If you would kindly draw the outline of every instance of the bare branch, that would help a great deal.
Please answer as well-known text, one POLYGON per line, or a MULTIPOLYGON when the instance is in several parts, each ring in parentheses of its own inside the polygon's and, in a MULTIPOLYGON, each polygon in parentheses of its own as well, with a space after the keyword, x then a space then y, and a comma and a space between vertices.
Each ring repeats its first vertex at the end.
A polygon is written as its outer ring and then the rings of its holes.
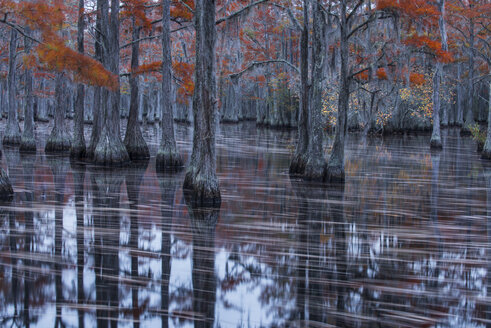
POLYGON ((235 78, 239 77, 248 71, 258 66, 262 66, 267 65, 273 63, 282 63, 288 66, 293 69, 299 74, 300 72, 298 68, 290 62, 283 59, 270 59, 272 60, 259 61, 255 61, 253 62, 247 67, 241 71, 236 73, 233 73, 229 75, 231 78, 235 78))
POLYGON ((240 9, 225 17, 216 20, 216 25, 217 25, 225 21, 233 18, 240 15, 244 12, 248 10, 253 7, 262 3, 268 2, 270 0, 258 0, 240 9))

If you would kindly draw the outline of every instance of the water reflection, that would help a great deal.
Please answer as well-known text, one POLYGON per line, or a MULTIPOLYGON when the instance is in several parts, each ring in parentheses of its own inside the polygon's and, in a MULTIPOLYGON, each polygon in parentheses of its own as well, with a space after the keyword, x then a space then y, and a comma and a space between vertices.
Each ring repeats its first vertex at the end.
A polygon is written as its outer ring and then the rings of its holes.
MULTIPOLYGON (((314 185, 288 178, 289 146, 294 140, 294 133, 256 129, 253 125, 244 124, 239 126, 223 126, 218 139, 218 171, 223 197, 221 209, 197 209, 187 202, 182 190, 183 174, 155 174, 154 162, 114 171, 102 171, 41 153, 21 156, 15 150, 5 149, 2 165, 8 171, 16 193, 12 201, 0 205, 0 326, 65 327, 278 327, 486 327, 490 321, 490 294, 491 168, 479 159, 470 140, 451 130, 444 136, 445 150, 433 154, 427 149, 428 137, 412 136, 362 140, 351 135, 347 144, 346 183, 344 187, 314 185)), ((191 147, 189 129, 180 125, 177 130, 180 149, 188 153, 191 147)), ((150 140, 150 150, 156 152, 158 140, 150 140)))

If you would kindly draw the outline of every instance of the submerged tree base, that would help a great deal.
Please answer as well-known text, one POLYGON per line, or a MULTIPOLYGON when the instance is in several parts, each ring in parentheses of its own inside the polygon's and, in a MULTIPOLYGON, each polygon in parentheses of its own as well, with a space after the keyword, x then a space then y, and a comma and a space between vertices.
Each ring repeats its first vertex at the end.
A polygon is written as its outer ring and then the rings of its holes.
POLYGON ((306 163, 307 162, 304 155, 296 154, 295 154, 290 164, 289 171, 290 175, 297 176, 303 175, 305 171, 306 163))
POLYGON ((73 159, 82 159, 86 158, 87 154, 87 152, 85 144, 73 144, 70 150, 70 158, 73 159))
POLYGON ((65 136, 62 136, 57 133, 52 133, 48 139, 45 146, 45 151, 46 153, 67 152, 70 150, 71 146, 71 142, 69 138, 65 136))
POLYGON ((430 141, 430 148, 433 149, 438 150, 436 149, 441 149, 443 148, 442 143, 440 138, 432 138, 430 141))
POLYGON ((124 142, 128 155, 131 160, 145 160, 150 158, 150 154, 148 146, 142 135, 140 131, 131 133, 127 133, 124 142))
POLYGON ((481 157, 483 159, 487 160, 491 160, 491 145, 487 145, 485 144, 482 150, 481 157))
POLYGON ((13 135, 5 134, 2 141, 3 145, 8 146, 19 146, 21 142, 21 136, 16 134, 13 135))
POLYGON ((27 138, 28 137, 22 137, 19 149, 20 152, 36 152, 37 148, 35 139, 31 137, 27 138))
POLYGON ((156 167, 157 171, 161 172, 170 171, 178 171, 183 169, 183 161, 181 156, 178 151, 164 148, 160 148, 156 156, 156 167))
POLYGON ((328 165, 327 170, 325 181, 329 182, 330 183, 336 183, 341 184, 345 182, 345 171, 343 166, 339 165, 328 165))
POLYGON ((0 200, 10 200, 13 198, 14 192, 10 181, 8 177, 6 172, 1 168, 0 169, 0 200))
POLYGON ((306 180, 313 181, 317 181, 321 182, 326 180, 327 172, 327 163, 321 158, 316 158, 310 157, 307 161, 305 167, 304 172, 301 176, 306 180))
POLYGON ((194 207, 220 207, 221 203, 221 196, 217 177, 208 176, 208 175, 205 176, 199 173, 195 174, 191 171, 186 174, 184 181, 183 188, 190 205, 194 207))
POLYGON ((108 133, 103 133, 100 138, 99 142, 94 152, 93 161, 95 164, 105 166, 123 166, 129 163, 130 159, 127 151, 122 141, 118 138, 113 138, 111 141, 108 133))

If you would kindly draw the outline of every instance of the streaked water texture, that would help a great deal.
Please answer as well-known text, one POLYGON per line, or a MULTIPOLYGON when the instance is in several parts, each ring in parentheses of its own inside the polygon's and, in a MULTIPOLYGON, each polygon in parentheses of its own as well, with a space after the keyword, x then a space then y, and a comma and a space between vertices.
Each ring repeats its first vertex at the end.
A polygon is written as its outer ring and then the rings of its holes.
MULTIPOLYGON (((218 170, 223 199, 221 209, 195 209, 187 205, 182 191, 183 173, 156 175, 153 161, 116 171, 99 171, 88 165, 71 164, 68 158, 38 155, 20 155, 16 149, 3 149, 2 166, 8 171, 16 192, 14 201, 0 205, 0 327, 12 327, 246 327, 485 327, 490 325, 489 281, 491 220, 491 166, 480 160, 471 139, 459 137, 458 131, 444 131, 444 151, 429 153, 429 136, 416 136, 364 139, 351 135, 347 143, 346 182, 345 187, 308 184, 289 177, 288 168, 296 133, 256 129, 254 124, 245 123, 235 126, 222 126, 218 140, 218 170)), ((188 127, 178 126, 178 145, 188 159, 192 132, 188 127)), ((145 131, 153 156, 158 145, 158 128, 150 127, 145 131)), ((48 131, 48 126, 39 126, 37 132, 41 150, 48 131)))

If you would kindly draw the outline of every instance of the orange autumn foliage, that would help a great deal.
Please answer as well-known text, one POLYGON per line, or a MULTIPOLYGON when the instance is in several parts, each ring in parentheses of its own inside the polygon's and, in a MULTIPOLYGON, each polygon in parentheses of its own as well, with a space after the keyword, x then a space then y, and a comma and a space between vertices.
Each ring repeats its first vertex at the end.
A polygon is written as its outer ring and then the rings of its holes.
MULTIPOLYGON (((18 4, 16 9, 19 16, 23 18, 28 26, 41 32, 41 37, 42 43, 38 44, 35 49, 40 68, 48 70, 72 72, 74 76, 74 80, 84 83, 105 87, 109 89, 114 90, 119 87, 117 76, 107 71, 101 63, 88 56, 79 53, 66 45, 66 40, 60 35, 65 27, 66 12, 66 8, 62 0, 56 0, 51 3, 46 1, 42 1, 22 2, 18 4)), ((28 59, 32 62, 34 58, 28 59)))
POLYGON ((194 84, 193 77, 194 67, 194 63, 178 62, 173 62, 173 70, 175 75, 181 82, 180 86, 177 91, 178 94, 177 101, 181 103, 187 103, 187 99, 193 95, 195 85, 194 84))

